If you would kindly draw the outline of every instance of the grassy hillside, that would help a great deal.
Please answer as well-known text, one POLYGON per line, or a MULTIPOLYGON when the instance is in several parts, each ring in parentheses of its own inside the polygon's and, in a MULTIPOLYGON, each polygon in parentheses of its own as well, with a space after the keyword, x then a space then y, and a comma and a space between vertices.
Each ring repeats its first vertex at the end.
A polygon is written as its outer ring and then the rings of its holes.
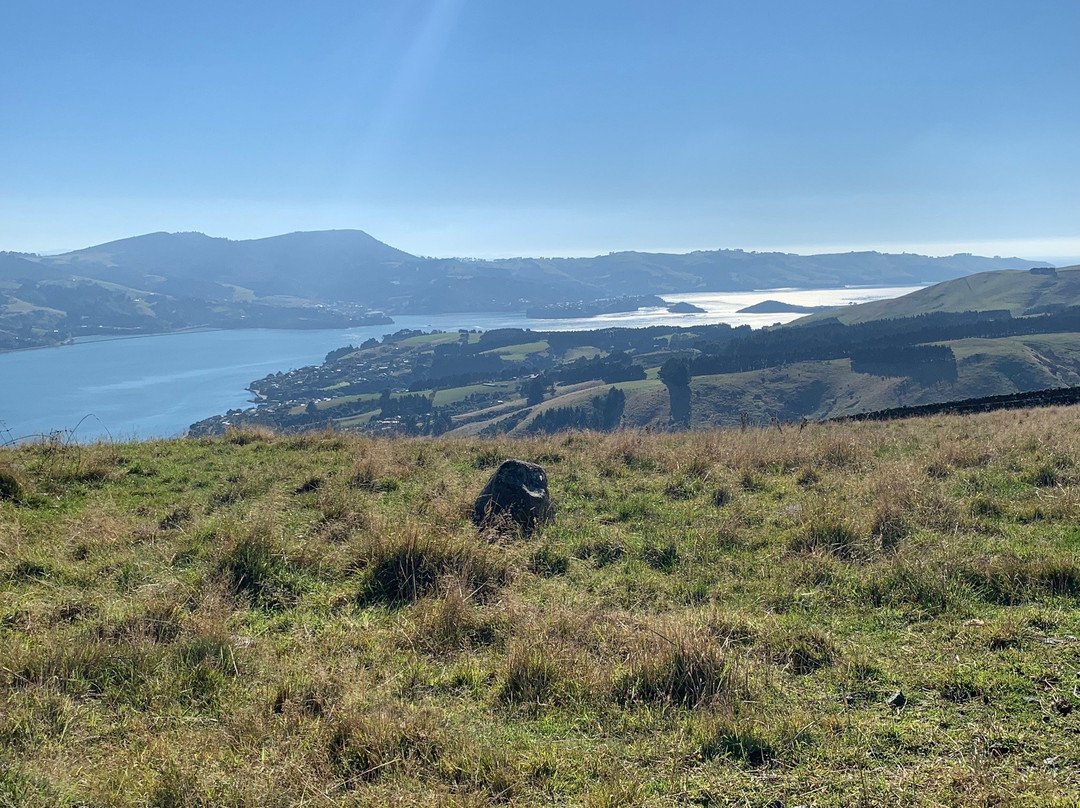
POLYGON ((890 422, 674 434, 578 433, 531 440, 385 440, 330 434, 233 433, 225 438, 78 447, 45 443, 0 452, 0 806, 711 805, 1075 805, 1080 797, 1080 466, 1080 422, 1073 408, 890 422), (549 473, 558 519, 533 538, 476 534, 463 517, 493 468, 508 455, 543 463, 549 473))
MULTIPOLYGON (((992 339, 967 339, 945 342, 953 350, 957 361, 957 379, 925 385, 901 376, 888 377, 852 372, 850 360, 795 363, 777 368, 740 373, 695 377, 692 382, 692 428, 740 425, 743 413, 755 424, 768 424, 772 419, 787 420, 836 418, 881 409, 1078 385, 1080 381, 1080 334, 1068 333, 992 339)), ((652 400, 652 407, 638 407, 633 413, 651 419, 640 423, 662 424, 667 416, 667 396, 660 387, 661 396, 652 400)))
POLYGON ((805 324, 834 318, 847 325, 888 318, 908 317, 935 312, 949 312, 1009 310, 1013 316, 1039 313, 1080 304, 1080 267, 1068 267, 1049 273, 1045 270, 1004 270, 985 272, 940 283, 894 299, 849 306, 799 319, 795 324, 805 324))

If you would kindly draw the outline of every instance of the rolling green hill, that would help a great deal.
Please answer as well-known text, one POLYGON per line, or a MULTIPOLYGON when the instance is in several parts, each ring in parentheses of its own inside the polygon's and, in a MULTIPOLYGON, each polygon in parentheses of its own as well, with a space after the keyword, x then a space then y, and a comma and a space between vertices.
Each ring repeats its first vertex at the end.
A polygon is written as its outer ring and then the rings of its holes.
POLYGON ((1066 307, 1080 305, 1080 267, 1068 267, 1055 270, 1036 268, 1028 271, 1010 270, 984 272, 930 286, 899 298, 848 306, 798 319, 791 325, 804 325, 834 318, 846 325, 892 318, 909 317, 936 312, 953 312, 1007 310, 1015 317, 1050 312, 1066 307))

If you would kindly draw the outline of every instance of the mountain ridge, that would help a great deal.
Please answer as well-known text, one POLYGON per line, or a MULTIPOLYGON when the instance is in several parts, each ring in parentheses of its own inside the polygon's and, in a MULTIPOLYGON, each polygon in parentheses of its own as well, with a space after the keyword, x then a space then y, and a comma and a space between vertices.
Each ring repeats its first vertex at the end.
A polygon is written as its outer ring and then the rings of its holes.
POLYGON ((615 252, 591 257, 474 259, 420 257, 386 244, 362 230, 298 231, 260 239, 234 240, 197 233, 149 233, 53 256, 22 256, 30 263, 94 280, 107 280, 137 289, 171 294, 229 298, 237 285, 261 297, 284 295, 322 301, 347 301, 393 312, 425 313, 508 309, 614 296, 704 291, 741 291, 789 286, 827 288, 849 285, 919 285, 996 269, 1046 266, 1044 262, 963 254, 937 258, 909 253, 893 254, 868 251, 806 255, 777 252, 749 252, 736 249, 700 250, 684 253, 615 252))
POLYGON ((328 328, 389 321, 388 315, 526 311, 531 307, 588 304, 595 300, 691 292, 726 292, 787 287, 912 286, 1008 267, 1033 268, 1041 264, 1017 258, 988 258, 962 254, 945 258, 871 252, 811 255, 723 250, 676 253, 619 252, 587 258, 517 258, 490 260, 420 257, 393 247, 361 230, 295 231, 262 239, 236 240, 193 232, 170 233, 158 231, 55 255, 0 253, 0 350, 54 345, 80 335, 154 333, 196 327, 328 328))

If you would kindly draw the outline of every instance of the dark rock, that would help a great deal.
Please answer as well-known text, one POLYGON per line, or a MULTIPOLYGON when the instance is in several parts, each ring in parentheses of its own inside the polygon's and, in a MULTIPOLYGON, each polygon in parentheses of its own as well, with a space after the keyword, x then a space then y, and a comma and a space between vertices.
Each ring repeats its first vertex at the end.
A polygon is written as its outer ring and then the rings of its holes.
POLYGON ((889 707, 900 709, 905 706, 907 699, 901 690, 897 690, 886 702, 889 707))
POLYGON ((471 519, 478 526, 492 526, 510 519, 519 526, 525 535, 529 535, 537 526, 554 516, 554 508, 549 495, 546 472, 541 466, 516 459, 510 459, 503 462, 488 482, 474 504, 471 519))

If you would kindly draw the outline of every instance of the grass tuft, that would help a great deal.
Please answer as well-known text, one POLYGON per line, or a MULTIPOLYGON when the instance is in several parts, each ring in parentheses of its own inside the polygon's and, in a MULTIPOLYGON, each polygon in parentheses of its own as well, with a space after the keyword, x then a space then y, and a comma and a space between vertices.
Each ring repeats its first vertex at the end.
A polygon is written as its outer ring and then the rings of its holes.
POLYGON ((356 788, 362 783, 376 780, 402 769, 435 769, 443 755, 444 731, 436 713, 430 710, 412 710, 386 706, 347 714, 335 720, 328 744, 328 757, 333 770, 346 788, 356 788))
POLYGON ((706 635, 685 633, 670 637, 660 636, 639 651, 632 660, 630 669, 618 677, 614 683, 613 696, 619 704, 638 702, 693 708, 708 702, 737 695, 739 691, 738 679, 733 659, 719 648, 706 635))
POLYGON ((28 499, 27 487, 21 474, 10 468, 0 468, 0 502, 7 501, 22 504, 28 499))
POLYGON ((542 647, 532 647, 521 644, 513 646, 507 656, 506 665, 496 691, 496 698, 500 703, 513 707, 539 708, 556 698, 558 689, 564 678, 563 672, 557 663, 550 658, 542 647))
POLYGON ((371 540, 355 566, 362 571, 358 601, 362 606, 376 605, 399 606, 433 594, 444 580, 455 579, 466 587, 472 597, 484 600, 511 580, 514 571, 507 557, 497 548, 463 536, 456 536, 439 539, 414 529, 407 529, 402 532, 381 536, 371 540))
POLYGON ((834 642, 826 633, 813 627, 777 630, 766 642, 766 646, 770 660, 774 663, 788 668, 793 674, 802 675, 813 673, 834 663, 838 653, 834 642))
POLYGON ((256 527, 230 544, 221 557, 218 567, 229 589, 238 596, 246 598, 252 605, 273 610, 283 609, 295 603, 301 590, 301 583, 297 572, 284 552, 271 538, 266 527, 256 527))
POLYGON ((851 519, 834 513, 824 513, 816 516, 808 521, 789 543, 789 550, 798 553, 823 553, 833 555, 841 559, 850 560, 867 555, 868 543, 851 519))

